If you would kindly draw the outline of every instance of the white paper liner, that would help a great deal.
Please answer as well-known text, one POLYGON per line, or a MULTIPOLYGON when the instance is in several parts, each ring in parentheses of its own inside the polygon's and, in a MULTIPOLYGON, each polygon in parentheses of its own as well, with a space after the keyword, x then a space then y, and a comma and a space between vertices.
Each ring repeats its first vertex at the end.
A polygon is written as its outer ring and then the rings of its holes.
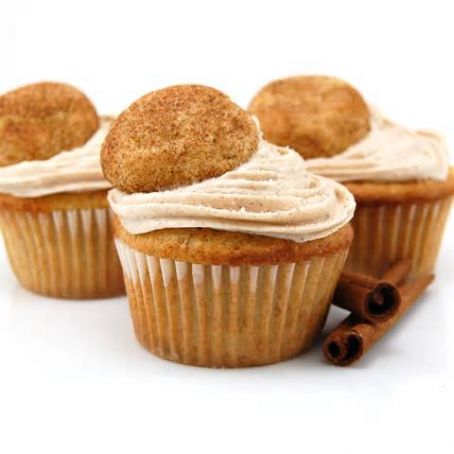
POLYGON ((404 204, 395 204, 369 205, 359 203, 352 224, 355 234, 346 265, 347 270, 380 276, 390 265, 400 259, 409 258, 412 262, 411 279, 433 272, 438 254, 448 214, 450 210, 452 197, 432 202, 404 204))
POLYGON ((134 250, 117 238, 116 244, 125 275, 126 285, 134 327, 138 340, 148 349, 157 355, 171 360, 188 364, 217 367, 237 367, 273 363, 296 355, 310 346, 324 323, 334 288, 346 258, 346 250, 324 257, 315 257, 307 262, 257 266, 242 266, 238 267, 194 264, 149 256, 134 250))
POLYGON ((111 230, 111 211, 106 208, 92 209, 64 210, 49 212, 32 212, 5 210, 0 211, 0 222, 6 246, 12 267, 18 279, 25 288, 40 294, 56 297, 82 299, 114 296, 124 293, 123 288, 121 267, 116 253, 111 230))

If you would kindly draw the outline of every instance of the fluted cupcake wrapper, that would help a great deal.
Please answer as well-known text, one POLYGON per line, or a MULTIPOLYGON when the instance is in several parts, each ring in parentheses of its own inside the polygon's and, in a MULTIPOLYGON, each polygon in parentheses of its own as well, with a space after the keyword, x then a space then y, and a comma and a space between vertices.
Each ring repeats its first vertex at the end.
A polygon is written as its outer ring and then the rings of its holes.
POLYGON ((85 209, 63 210, 48 212, 34 212, 7 210, 0 210, 0 224, 11 265, 22 286, 29 290, 39 294, 55 297, 77 299, 103 298, 124 294, 124 286, 121 266, 116 252, 111 229, 111 215, 108 207, 98 209, 85 209))
POLYGON ((126 286, 136 336, 143 346, 158 356, 174 361, 192 365, 218 367, 236 367, 269 364, 293 357, 310 346, 324 324, 333 291, 346 258, 347 249, 325 257, 316 257, 306 262, 258 266, 230 266, 202 265, 153 257, 134 250, 117 238, 116 243, 125 276, 126 286))
POLYGON ((408 258, 412 260, 411 279, 433 272, 438 254, 446 222, 452 202, 452 197, 429 202, 399 204, 394 203, 374 205, 358 204, 352 224, 355 234, 346 265, 347 270, 380 276, 386 269, 390 265, 399 259, 408 258))

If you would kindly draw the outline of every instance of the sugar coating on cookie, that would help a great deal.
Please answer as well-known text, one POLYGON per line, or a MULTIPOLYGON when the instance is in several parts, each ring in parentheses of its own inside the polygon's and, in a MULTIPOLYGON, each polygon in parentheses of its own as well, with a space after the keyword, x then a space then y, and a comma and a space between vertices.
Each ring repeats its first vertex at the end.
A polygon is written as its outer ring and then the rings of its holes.
POLYGON ((95 133, 99 126, 99 119, 95 108, 89 99, 77 89, 67 84, 46 82, 27 85, 0 96, 0 166, 5 166, 24 161, 48 159, 62 151, 66 151, 81 146, 95 133))
POLYGON ((344 81, 335 78, 323 76, 298 76, 271 82, 258 92, 251 102, 248 110, 258 118, 266 140, 281 146, 289 146, 297 151, 305 158, 326 157, 338 154, 364 137, 370 131, 370 113, 367 105, 358 91, 344 81))
POLYGON ((114 186, 128 193, 139 192, 149 192, 187 185, 221 175, 237 167, 248 160, 257 149, 259 140, 257 126, 249 114, 231 101, 226 95, 212 88, 198 85, 178 85, 149 93, 135 102, 116 119, 104 143, 101 155, 102 165, 106 179, 114 186))

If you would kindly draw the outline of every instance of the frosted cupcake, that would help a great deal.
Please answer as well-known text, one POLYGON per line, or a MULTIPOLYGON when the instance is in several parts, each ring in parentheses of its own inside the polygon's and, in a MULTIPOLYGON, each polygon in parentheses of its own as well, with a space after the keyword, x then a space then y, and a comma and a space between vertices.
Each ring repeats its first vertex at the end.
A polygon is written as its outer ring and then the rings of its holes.
POLYGON ((292 150, 274 146, 262 140, 256 124, 250 116, 219 91, 204 86, 182 85, 153 92, 139 99, 117 118, 103 145, 102 164, 106 176, 115 188, 109 194, 109 202, 115 214, 114 233, 125 276, 126 286, 136 336, 143 346, 160 357, 186 364, 217 367, 235 367, 268 364, 292 357, 307 349, 319 332, 325 320, 333 290, 344 263, 353 235, 349 223, 354 211, 354 198, 343 186, 333 181, 306 172, 304 161, 292 150))
POLYGON ((106 197, 110 184, 104 179, 99 161, 100 147, 110 127, 112 118, 99 118, 93 105, 80 91, 68 85, 55 83, 37 83, 0 95, 0 224, 11 265, 21 285, 30 291, 47 296, 81 299, 115 296, 124 292, 121 268, 116 253, 111 232, 111 218, 106 197))
POLYGON ((276 139, 278 143, 293 145, 307 160, 307 170, 343 182, 354 195, 358 205, 353 222, 355 237, 346 266, 348 270, 357 271, 379 276, 391 264, 400 258, 410 258, 412 262, 412 278, 433 272, 454 191, 454 173, 449 170, 446 145, 439 135, 423 131, 411 131, 384 119, 367 107, 360 94, 351 86, 337 79, 326 77, 296 77, 273 82, 260 91, 251 103, 250 109, 266 127, 264 131, 265 137, 276 139))

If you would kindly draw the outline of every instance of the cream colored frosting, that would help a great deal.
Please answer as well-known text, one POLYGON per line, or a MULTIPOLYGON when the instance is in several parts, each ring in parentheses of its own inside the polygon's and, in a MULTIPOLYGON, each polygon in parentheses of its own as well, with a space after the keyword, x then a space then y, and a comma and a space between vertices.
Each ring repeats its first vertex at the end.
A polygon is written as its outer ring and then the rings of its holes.
POLYGON ((183 187, 159 192, 127 194, 117 189, 110 190, 108 198, 112 209, 119 217, 124 227, 132 234, 139 234, 167 228, 185 228, 200 227, 254 234, 287 239, 297 242, 303 242, 328 236, 347 224, 353 216, 355 205, 353 197, 347 189, 334 181, 307 172, 304 160, 291 149, 278 147, 261 140, 258 150, 249 161, 237 168, 218 177, 183 187))
POLYGON ((428 179, 442 181, 446 180, 449 172, 448 153, 446 144, 442 137, 432 132, 408 130, 381 118, 374 113, 370 133, 362 140, 350 147, 344 153, 328 158, 319 158, 307 160, 307 168, 312 172, 341 181, 403 181, 428 179))
POLYGON ((23 198, 36 197, 65 192, 83 192, 107 189, 112 186, 105 180, 100 163, 100 148, 109 130, 111 122, 103 119, 97 132, 82 146, 68 151, 63 151, 47 160, 26 161, 13 165, 0 168, 0 192, 23 198))

